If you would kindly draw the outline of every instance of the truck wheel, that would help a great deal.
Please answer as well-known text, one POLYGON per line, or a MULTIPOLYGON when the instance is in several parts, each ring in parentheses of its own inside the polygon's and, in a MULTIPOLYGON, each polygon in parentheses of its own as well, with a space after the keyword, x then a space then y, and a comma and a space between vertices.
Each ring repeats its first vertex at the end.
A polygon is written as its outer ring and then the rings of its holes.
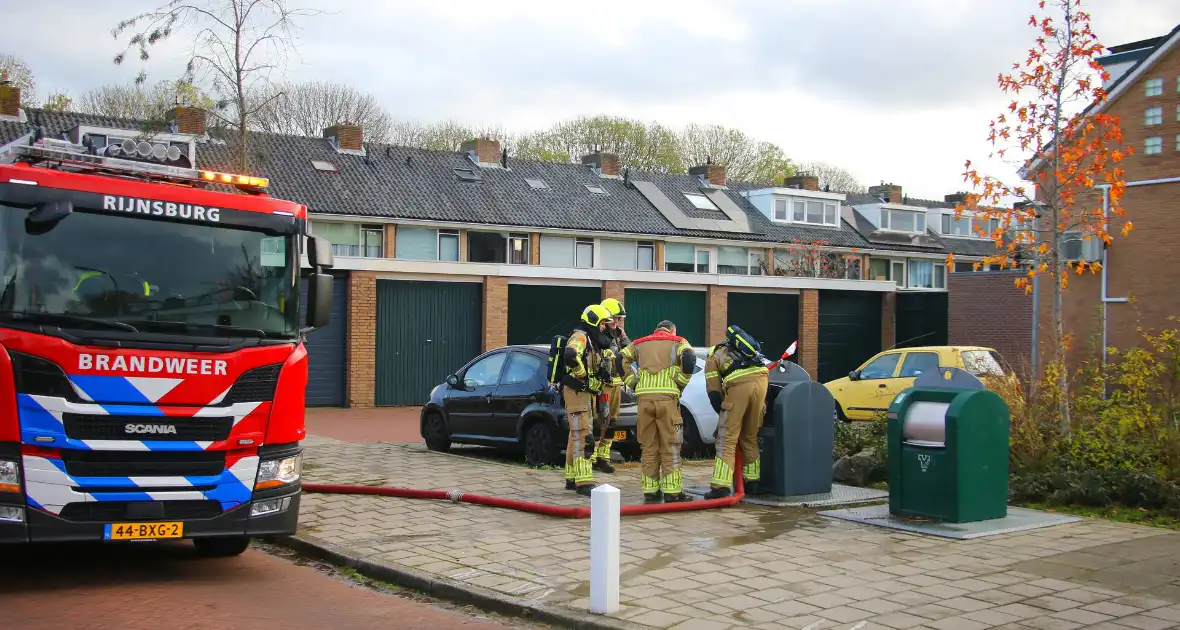
POLYGON ((423 435, 426 446, 430 450, 440 452, 445 452, 449 451, 451 444, 450 438, 444 422, 441 416, 437 413, 430 413, 425 420, 423 435))
POLYGON ((247 536, 230 536, 226 537, 193 538, 193 543, 198 555, 208 558, 233 557, 242 554, 248 547, 251 539, 247 536))
POLYGON ((530 467, 540 467, 552 465, 556 465, 559 450, 556 443, 554 427, 542 420, 533 423, 529 428, 526 434, 524 447, 526 462, 530 467))
POLYGON ((681 448, 681 457, 684 459, 694 459, 702 457, 707 453, 697 425, 691 413, 684 407, 680 407, 680 411, 684 428, 683 435, 683 442, 681 448))

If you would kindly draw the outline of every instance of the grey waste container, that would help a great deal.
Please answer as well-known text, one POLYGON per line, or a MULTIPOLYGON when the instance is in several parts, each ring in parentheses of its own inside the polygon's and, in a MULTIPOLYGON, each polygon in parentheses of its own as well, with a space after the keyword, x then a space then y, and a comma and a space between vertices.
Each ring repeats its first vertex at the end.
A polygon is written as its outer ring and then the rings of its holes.
POLYGON ((835 402, 831 394, 822 384, 814 381, 806 371, 795 363, 785 362, 771 371, 767 397, 766 415, 759 440, 761 464, 760 493, 781 496, 792 496, 831 492, 832 482, 835 402))

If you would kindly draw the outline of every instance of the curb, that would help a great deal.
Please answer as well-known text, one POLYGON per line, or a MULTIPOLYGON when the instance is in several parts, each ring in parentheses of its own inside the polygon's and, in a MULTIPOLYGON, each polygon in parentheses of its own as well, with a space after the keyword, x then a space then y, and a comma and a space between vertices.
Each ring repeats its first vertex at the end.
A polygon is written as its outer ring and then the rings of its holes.
POLYGON ((331 564, 352 569, 366 577, 425 593, 438 598, 460 604, 471 605, 486 611, 582 630, 625 630, 643 626, 618 619, 588 613, 580 613, 555 606, 549 606, 507 595, 479 586, 455 583, 415 569, 393 564, 376 563, 357 556, 352 551, 306 534, 298 534, 293 536, 276 538, 274 542, 331 564))

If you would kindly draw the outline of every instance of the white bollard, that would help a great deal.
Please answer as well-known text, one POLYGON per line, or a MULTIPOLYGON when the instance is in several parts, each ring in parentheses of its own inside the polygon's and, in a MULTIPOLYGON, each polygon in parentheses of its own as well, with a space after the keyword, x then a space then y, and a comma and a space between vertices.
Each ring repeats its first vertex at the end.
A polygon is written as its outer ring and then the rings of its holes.
POLYGON ((608 484, 603 484, 593 489, 591 493, 590 596, 590 612, 597 614, 613 614, 619 610, 620 555, 620 535, 621 495, 618 489, 608 484))

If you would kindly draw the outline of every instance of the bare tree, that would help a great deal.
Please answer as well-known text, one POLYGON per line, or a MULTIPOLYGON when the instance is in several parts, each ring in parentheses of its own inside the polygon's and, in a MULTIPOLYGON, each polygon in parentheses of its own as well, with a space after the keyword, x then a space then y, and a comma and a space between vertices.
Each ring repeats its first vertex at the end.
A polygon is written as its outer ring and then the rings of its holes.
POLYGON ((6 75, 9 82, 22 90, 22 96, 32 99, 36 92, 36 83, 34 74, 31 68, 23 58, 7 53, 0 53, 0 72, 6 75))
POLYGON ((690 164, 703 164, 707 159, 726 166, 727 178, 757 183, 776 183, 793 173, 793 167, 781 148, 772 143, 759 141, 739 130, 718 125, 704 125, 692 123, 686 126, 679 135, 679 142, 683 159, 690 164))
POLYGON ((169 109, 178 105, 209 110, 215 108, 215 102, 197 87, 182 81, 161 81, 148 88, 142 84, 108 85, 91 89, 81 95, 74 104, 73 110, 83 113, 114 118, 151 121, 162 120, 169 109))
POLYGON ((313 81, 301 83, 283 83, 274 87, 279 97, 271 99, 262 99, 266 104, 257 111, 250 128, 273 133, 309 136, 319 136, 324 129, 340 122, 348 122, 360 125, 364 130, 366 139, 378 142, 387 142, 391 139, 394 122, 388 113, 378 102, 374 96, 344 84, 321 81, 313 81))
POLYGON ((818 176, 820 188, 835 192, 853 194, 863 194, 868 190, 852 173, 841 167, 820 161, 810 161, 797 166, 796 173, 818 176))
MULTIPOLYGON (((294 52, 295 18, 322 13, 314 10, 288 8, 286 0, 173 0, 156 9, 139 14, 119 23, 112 32, 116 39, 130 28, 132 33, 125 50, 114 58, 115 64, 123 64, 130 49, 135 48, 143 62, 150 58, 149 47, 169 38, 175 31, 188 29, 193 31, 184 80, 196 84, 206 83, 228 113, 213 112, 224 125, 236 130, 239 167, 245 172, 249 167, 248 133, 251 117, 280 94, 270 88, 271 72, 280 71, 288 53, 294 52), (269 99, 251 99, 250 94, 270 94, 269 99)), ((144 83, 147 74, 141 71, 135 82, 144 83)))
POLYGON ((453 120, 445 120, 435 123, 423 123, 415 121, 395 121, 390 124, 389 142, 394 145, 433 150, 456 151, 463 142, 478 137, 485 137, 498 140, 506 147, 511 147, 514 143, 512 136, 501 127, 495 126, 472 127, 453 120))

